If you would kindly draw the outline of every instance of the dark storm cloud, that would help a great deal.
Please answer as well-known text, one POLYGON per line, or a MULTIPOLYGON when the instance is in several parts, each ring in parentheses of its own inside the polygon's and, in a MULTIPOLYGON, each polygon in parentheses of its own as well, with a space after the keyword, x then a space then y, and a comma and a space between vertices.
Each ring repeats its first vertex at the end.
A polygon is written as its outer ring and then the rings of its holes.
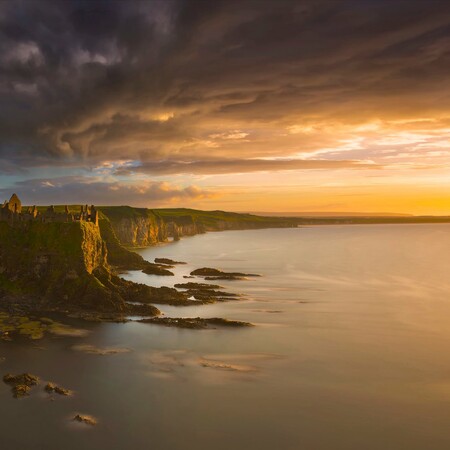
MULTIPOLYGON (((414 0, 306 1, 53 1, 32 0, 28 1, 2 1, 0 5, 0 172, 9 173, 20 168, 55 165, 92 166, 108 160, 137 160, 152 173, 176 173, 182 159, 194 173, 218 173, 277 169, 283 167, 314 168, 323 162, 267 162, 259 158, 296 155, 334 145, 338 133, 288 133, 289 127, 333 121, 338 124, 351 124, 382 117, 394 120, 417 111, 424 115, 441 115, 448 111, 449 99, 441 94, 449 89, 450 2, 414 0), (242 133, 242 138, 225 138, 242 133)), ((330 167, 352 165, 353 161, 330 162, 330 167)))

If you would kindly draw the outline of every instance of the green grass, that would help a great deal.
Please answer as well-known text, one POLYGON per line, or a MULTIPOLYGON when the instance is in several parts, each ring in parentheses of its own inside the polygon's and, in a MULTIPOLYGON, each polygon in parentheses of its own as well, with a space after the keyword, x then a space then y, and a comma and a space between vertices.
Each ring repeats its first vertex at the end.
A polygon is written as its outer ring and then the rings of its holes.
MULTIPOLYGON (((228 212, 219 210, 207 211, 185 208, 162 208, 156 209, 138 208, 127 206, 100 206, 96 208, 105 215, 111 222, 115 223, 122 219, 148 218, 157 226, 160 221, 169 222, 173 221, 179 225, 195 223, 204 227, 208 230, 218 229, 220 223, 225 223, 243 228, 247 225, 251 228, 256 227, 268 227, 310 225, 353 224, 397 224, 420 223, 450 223, 450 216, 428 216, 384 217, 380 216, 368 217, 290 217, 260 216, 251 214, 228 212)), ((69 205, 69 210, 73 212, 79 212, 82 205, 69 205)), ((64 213, 64 205, 55 205, 55 211, 64 213)), ((38 210, 42 212, 46 211, 47 206, 39 206, 38 210)))
POLYGON ((295 219, 279 217, 267 217, 254 215, 221 211, 222 210, 206 211, 184 208, 164 208, 162 209, 154 209, 153 212, 165 221, 173 221, 180 224, 189 222, 189 220, 213 229, 221 222, 233 224, 260 226, 287 226, 295 224, 295 219))

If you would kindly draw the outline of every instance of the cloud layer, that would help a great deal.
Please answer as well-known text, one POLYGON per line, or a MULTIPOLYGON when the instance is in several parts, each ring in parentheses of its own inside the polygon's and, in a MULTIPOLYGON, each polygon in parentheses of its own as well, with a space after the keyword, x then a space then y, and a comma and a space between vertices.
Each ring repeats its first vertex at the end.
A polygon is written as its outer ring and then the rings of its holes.
MULTIPOLYGON (((154 206, 182 201, 189 202, 205 199, 213 198, 214 194, 209 191, 192 185, 184 188, 164 182, 153 182, 123 183, 115 181, 106 182, 96 179, 80 177, 64 177, 65 178, 41 179, 33 179, 16 183, 15 188, 19 189, 19 192, 24 193, 22 200, 28 204, 40 204, 44 198, 50 204, 79 204, 81 199, 100 205, 121 205, 146 206, 150 197, 154 206)), ((9 188, 2 188, 0 192, 0 197, 9 198, 11 193, 9 188)))
POLYGON ((112 161, 116 168, 108 175, 121 178, 100 182, 124 185, 133 173, 160 176, 183 174, 204 175, 266 171, 324 169, 370 169, 384 167, 431 168, 450 164, 448 149, 450 130, 449 96, 442 94, 450 91, 450 2, 414 0, 327 1, 323 0, 165 1, 50 1, 0 2, 0 173, 27 178, 26 172, 55 167, 86 175, 112 161), (120 161, 132 161, 122 168, 120 161))

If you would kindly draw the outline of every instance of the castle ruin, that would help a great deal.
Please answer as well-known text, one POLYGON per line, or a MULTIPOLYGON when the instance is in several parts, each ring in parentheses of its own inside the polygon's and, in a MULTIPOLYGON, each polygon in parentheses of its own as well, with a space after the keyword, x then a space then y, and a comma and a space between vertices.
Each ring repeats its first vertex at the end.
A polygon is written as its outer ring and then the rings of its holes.
POLYGON ((24 208, 20 200, 16 194, 13 194, 8 202, 6 200, 0 208, 0 221, 5 221, 11 224, 23 222, 41 222, 45 223, 52 222, 78 222, 82 221, 91 222, 98 226, 98 212, 94 206, 82 205, 78 212, 71 212, 67 206, 64 207, 64 212, 57 212, 53 205, 48 207, 47 210, 42 212, 35 206, 24 208))

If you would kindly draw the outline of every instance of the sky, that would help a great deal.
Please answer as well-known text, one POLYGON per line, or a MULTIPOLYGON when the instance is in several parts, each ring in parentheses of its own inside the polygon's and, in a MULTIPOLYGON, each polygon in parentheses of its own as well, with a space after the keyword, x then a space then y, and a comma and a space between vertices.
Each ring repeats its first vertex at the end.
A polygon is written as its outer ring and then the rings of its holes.
POLYGON ((86 1, 0 1, 0 199, 7 199, 15 191, 26 204, 68 204, 127 205, 147 207, 189 207, 209 210, 294 212, 299 211, 352 211, 450 215, 450 0, 284 0, 86 1))

